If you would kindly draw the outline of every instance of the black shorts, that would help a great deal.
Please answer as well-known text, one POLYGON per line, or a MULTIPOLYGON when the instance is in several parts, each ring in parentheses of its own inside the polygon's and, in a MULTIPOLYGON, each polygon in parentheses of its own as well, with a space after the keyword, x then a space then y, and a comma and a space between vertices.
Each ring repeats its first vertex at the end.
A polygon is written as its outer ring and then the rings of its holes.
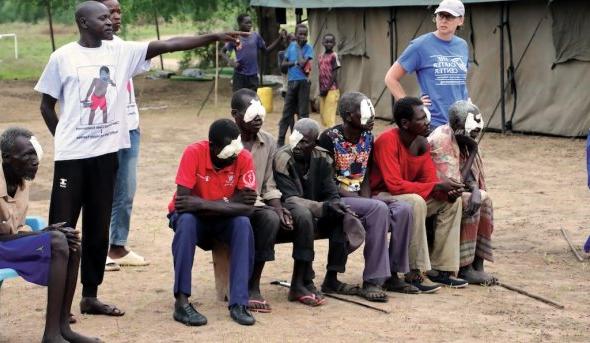
POLYGON ((250 89, 254 91, 258 91, 257 90, 259 83, 258 75, 245 75, 234 72, 233 77, 233 82, 232 87, 233 93, 240 89, 245 88, 250 89))

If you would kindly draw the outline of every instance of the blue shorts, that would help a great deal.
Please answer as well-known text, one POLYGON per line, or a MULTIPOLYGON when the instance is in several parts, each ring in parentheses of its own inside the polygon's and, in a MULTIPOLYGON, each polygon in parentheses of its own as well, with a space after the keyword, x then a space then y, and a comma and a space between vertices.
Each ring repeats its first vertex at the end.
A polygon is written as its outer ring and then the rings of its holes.
POLYGON ((48 286, 51 257, 51 233, 30 233, 6 236, 0 236, 0 269, 8 268, 14 269, 21 277, 30 282, 39 285, 48 286))

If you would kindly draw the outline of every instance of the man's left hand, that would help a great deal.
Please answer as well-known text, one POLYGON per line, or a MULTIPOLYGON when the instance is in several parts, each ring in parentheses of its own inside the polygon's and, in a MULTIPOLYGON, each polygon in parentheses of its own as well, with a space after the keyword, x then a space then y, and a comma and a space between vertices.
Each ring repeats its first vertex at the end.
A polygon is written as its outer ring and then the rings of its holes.
POLYGON ((281 227, 285 229, 290 231, 293 230, 293 223, 292 216, 290 212, 287 208, 281 207, 273 207, 273 208, 278 215, 280 219, 281 227))
POLYGON ((481 199, 481 193, 479 189, 475 188, 472 192, 468 202, 467 206, 464 211, 467 215, 471 216, 475 214, 479 209, 481 205, 482 200, 481 199))
POLYGON ((188 195, 177 195, 175 201, 175 210, 180 213, 187 212, 197 212, 201 207, 203 203, 202 199, 196 196, 188 195))

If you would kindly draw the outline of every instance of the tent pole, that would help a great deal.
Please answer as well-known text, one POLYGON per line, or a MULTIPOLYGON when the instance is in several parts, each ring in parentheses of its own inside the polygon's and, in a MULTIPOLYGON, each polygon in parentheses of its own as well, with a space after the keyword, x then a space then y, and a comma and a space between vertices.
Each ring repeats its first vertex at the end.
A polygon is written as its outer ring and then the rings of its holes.
POLYGON ((506 117, 505 100, 505 93, 504 89, 505 84, 504 71, 505 67, 504 50, 504 32, 505 22, 504 18, 505 8, 504 2, 499 4, 500 8, 499 14, 500 20, 500 31, 499 29, 500 35, 500 84, 501 118, 501 123, 502 133, 505 133, 506 129, 505 124, 506 117))
MULTIPOLYGON (((394 63, 397 56, 393 55, 397 53, 397 40, 394 36, 395 25, 395 21, 394 16, 397 14, 393 12, 397 10, 393 7, 389 7, 389 27, 390 49, 390 65, 391 67, 394 63), (394 47, 395 44, 395 49, 394 47)), ((395 98, 392 93, 391 96, 391 100, 392 114, 393 112, 393 107, 395 102, 395 98)), ((395 34, 397 33, 396 31, 395 34)))

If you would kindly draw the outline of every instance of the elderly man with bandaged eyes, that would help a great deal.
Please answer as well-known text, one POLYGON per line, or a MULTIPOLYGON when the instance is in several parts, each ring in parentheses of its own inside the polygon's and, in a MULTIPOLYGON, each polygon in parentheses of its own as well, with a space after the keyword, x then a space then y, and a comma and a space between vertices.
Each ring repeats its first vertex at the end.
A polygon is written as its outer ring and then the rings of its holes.
MULTIPOLYGON (((288 143, 276 152, 273 168, 275 180, 282 195, 282 200, 292 215, 295 239, 293 253, 294 265, 289 300, 312 306, 322 305, 325 300, 323 295, 315 286, 313 281, 315 274, 313 269, 314 251, 314 235, 316 230, 322 231, 329 238, 329 245, 326 280, 337 273, 344 273, 348 253, 358 247, 364 239, 364 231, 362 224, 350 209, 341 199, 334 179, 333 162, 328 151, 317 145, 319 126, 313 119, 303 118, 296 122, 288 143)), ((356 286, 339 283, 341 293, 347 290, 356 294, 356 286)))
POLYGON ((252 270, 254 258, 254 240, 249 217, 253 212, 256 199, 256 175, 251 154, 242 145, 238 126, 231 119, 219 119, 212 123, 209 130, 209 139, 196 142, 186 147, 179 164, 176 180, 177 190, 168 206, 170 226, 174 231, 172 246, 174 269, 174 295, 176 299, 173 317, 176 321, 192 326, 198 326, 207 324, 207 318, 199 313, 189 301, 192 288, 192 270, 196 246, 208 251, 212 248, 214 240, 226 243, 230 248, 229 307, 231 319, 242 325, 253 325, 256 321, 248 309, 248 283, 252 270))
POLYGON ((449 123, 438 127, 427 137, 431 147, 431 154, 437 170, 438 177, 459 180, 466 185, 466 192, 462 193, 463 209, 460 234, 460 264, 459 277, 473 284, 490 284, 495 279, 484 271, 484 260, 494 262, 491 240, 493 229, 493 210, 492 201, 486 190, 486 186, 481 155, 475 140, 484 127, 483 117, 478 108, 469 101, 460 100, 454 103, 449 110, 449 123))

